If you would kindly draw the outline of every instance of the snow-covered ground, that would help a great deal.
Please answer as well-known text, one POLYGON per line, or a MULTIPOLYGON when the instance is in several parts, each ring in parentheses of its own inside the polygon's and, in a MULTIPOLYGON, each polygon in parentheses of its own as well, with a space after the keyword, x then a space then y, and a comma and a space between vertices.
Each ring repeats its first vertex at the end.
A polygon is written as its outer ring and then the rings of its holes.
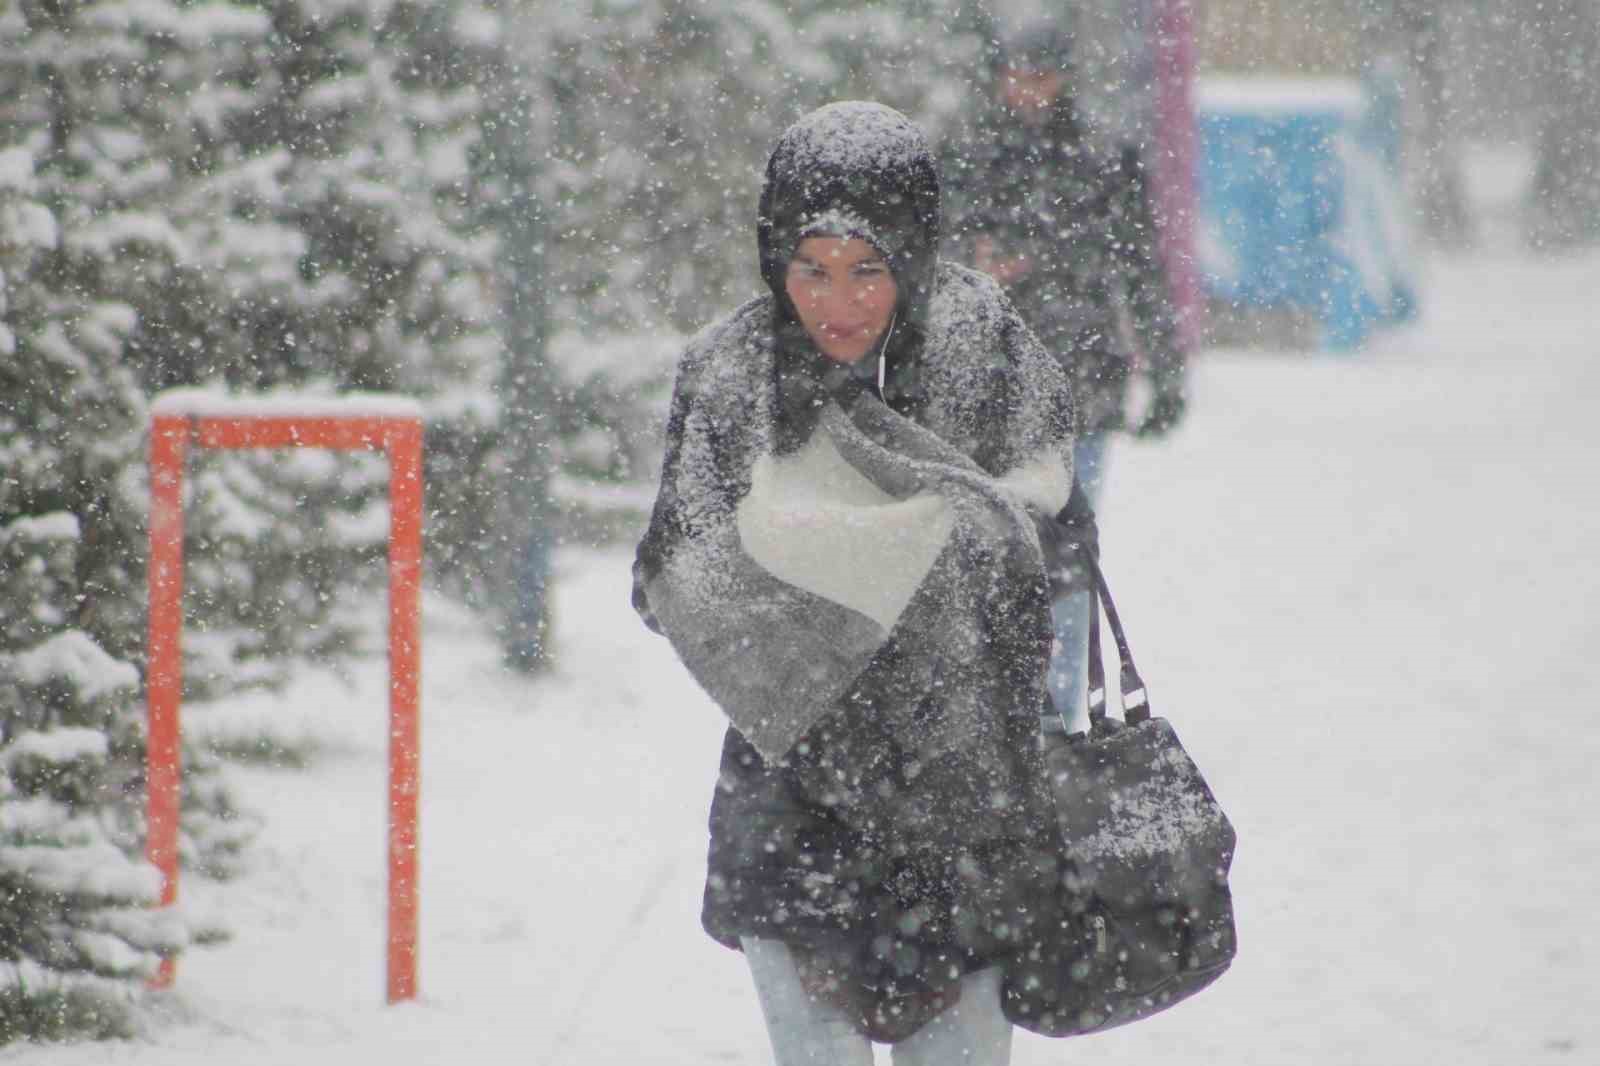
MULTIPOLYGON (((1234 886, 1242 950, 1232 972, 1192 1002, 1126 1030, 1065 1043, 1021 1036, 1016 1063, 1225 1063, 1229 1066, 1492 1066, 1600 1062, 1600 706, 1600 254, 1536 261, 1507 251, 1429 263, 1423 318, 1354 356, 1211 351, 1194 368, 1191 420, 1157 446, 1118 442, 1102 516, 1104 558, 1158 711, 1172 718, 1239 828, 1234 886)), ((384 682, 382 661, 358 671, 351 684, 310 675, 284 699, 193 710, 192 719, 269 716, 282 735, 322 739, 310 769, 243 771, 244 796, 267 820, 246 875, 226 885, 184 881, 186 904, 233 927, 231 943, 190 953, 144 1037, 131 1043, 0 1049, 0 1061, 52 1066, 325 1066, 472 1063, 554 1066, 756 1066, 770 1059, 742 959, 707 940, 697 927, 706 813, 722 719, 628 606, 628 553, 572 549, 560 558, 557 674, 534 682, 501 669, 495 645, 470 617, 437 600, 425 606, 420 1001, 382 1005, 384 682)))

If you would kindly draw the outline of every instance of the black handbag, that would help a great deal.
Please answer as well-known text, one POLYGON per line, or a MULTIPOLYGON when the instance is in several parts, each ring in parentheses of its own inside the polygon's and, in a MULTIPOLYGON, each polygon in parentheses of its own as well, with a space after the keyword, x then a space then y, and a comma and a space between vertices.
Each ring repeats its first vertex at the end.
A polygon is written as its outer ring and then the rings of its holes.
POLYGON ((1167 720, 1151 716, 1148 698, 1103 575, 1092 551, 1079 552, 1089 576, 1088 731, 1065 736, 1058 732, 1044 737, 1044 762, 1070 867, 1057 935, 1006 966, 1001 1001, 1010 1022, 1051 1038, 1078 1035, 1121 1026, 1167 1009, 1211 984, 1229 967, 1236 953, 1235 925, 1228 876, 1236 842, 1235 830, 1167 720), (1121 664, 1122 722, 1107 716, 1099 615, 1102 605, 1115 639, 1121 664))

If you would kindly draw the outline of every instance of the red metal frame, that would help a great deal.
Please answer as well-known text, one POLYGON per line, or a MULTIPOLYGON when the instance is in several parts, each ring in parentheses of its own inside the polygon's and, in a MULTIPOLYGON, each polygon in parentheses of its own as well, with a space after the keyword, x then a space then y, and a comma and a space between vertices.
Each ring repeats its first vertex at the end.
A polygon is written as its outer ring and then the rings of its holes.
MULTIPOLYGON (((417 986, 420 621, 419 608, 422 549, 422 428, 420 416, 384 413, 288 415, 226 412, 226 404, 171 414, 158 402, 151 425, 149 555, 147 857, 163 876, 160 906, 172 905, 177 900, 181 751, 183 531, 182 481, 187 448, 232 449, 304 447, 384 450, 390 463, 389 606, 390 717, 389 721, 387 997, 390 1003, 416 998, 417 986)), ((176 975, 175 959, 167 958, 153 984, 168 987, 176 975)))

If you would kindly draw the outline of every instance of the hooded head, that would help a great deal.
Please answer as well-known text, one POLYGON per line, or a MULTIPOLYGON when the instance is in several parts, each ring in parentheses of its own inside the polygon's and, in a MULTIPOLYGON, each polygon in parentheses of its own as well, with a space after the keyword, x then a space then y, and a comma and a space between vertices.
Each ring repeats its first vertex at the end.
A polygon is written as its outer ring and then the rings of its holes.
POLYGON ((1075 101, 1074 37, 1070 24, 1061 16, 1026 22, 1003 34, 990 51, 990 91, 994 105, 1014 119, 1021 119, 1031 124, 1053 126, 1059 139, 1076 141, 1081 134, 1081 119, 1075 101))
POLYGON ((991 61, 996 71, 1008 67, 1023 69, 1072 73, 1075 43, 1072 28, 1065 15, 1028 21, 1002 34, 991 54, 991 61))
POLYGON ((796 323, 795 310, 785 290, 786 270, 801 241, 808 237, 860 238, 877 248, 892 271, 898 291, 896 319, 921 333, 934 282, 940 225, 939 181, 934 157, 921 131, 899 111, 877 103, 852 101, 827 105, 803 117, 782 134, 769 159, 760 201, 757 234, 761 272, 776 300, 782 326, 796 323))

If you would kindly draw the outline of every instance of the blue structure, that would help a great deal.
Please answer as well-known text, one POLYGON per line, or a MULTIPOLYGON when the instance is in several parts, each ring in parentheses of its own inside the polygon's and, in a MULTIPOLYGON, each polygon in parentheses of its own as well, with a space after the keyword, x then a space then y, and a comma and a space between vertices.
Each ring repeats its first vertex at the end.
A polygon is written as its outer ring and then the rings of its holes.
POLYGON ((1199 147, 1199 216, 1197 250, 1207 296, 1245 308, 1293 307, 1313 313, 1321 324, 1323 347, 1334 350, 1357 349, 1377 327, 1411 318, 1416 310, 1405 195, 1399 169, 1398 99, 1376 81, 1364 87, 1351 79, 1201 79, 1195 92, 1199 147))

